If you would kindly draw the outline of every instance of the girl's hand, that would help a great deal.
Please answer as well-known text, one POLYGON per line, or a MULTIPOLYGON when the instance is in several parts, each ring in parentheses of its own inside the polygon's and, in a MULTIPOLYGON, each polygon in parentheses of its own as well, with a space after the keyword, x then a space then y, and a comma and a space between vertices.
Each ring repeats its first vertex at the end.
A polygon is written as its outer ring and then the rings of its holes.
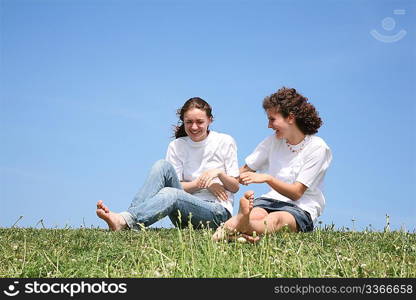
POLYGON ((219 169, 212 169, 205 171, 197 180, 197 184, 199 189, 207 188, 211 185, 211 181, 218 176, 221 172, 219 169))
POLYGON ((247 185, 255 183, 263 183, 267 181, 269 177, 269 175, 265 174, 260 174, 252 172, 246 172, 241 174, 240 175, 240 183, 247 186, 247 185))
POLYGON ((226 201, 228 200, 228 196, 226 191, 222 184, 216 183, 212 183, 207 189, 221 201, 226 201))

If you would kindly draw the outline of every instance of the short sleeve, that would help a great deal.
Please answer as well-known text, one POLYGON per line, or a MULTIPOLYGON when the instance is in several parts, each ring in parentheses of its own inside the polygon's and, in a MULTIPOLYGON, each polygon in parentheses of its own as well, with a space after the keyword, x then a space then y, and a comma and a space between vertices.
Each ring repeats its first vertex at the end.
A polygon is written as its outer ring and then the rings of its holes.
POLYGON ((235 141, 231 136, 227 141, 223 148, 223 156, 225 164, 225 171, 227 175, 234 177, 238 177, 239 175, 238 157, 237 154, 237 146, 235 141))
POLYGON ((259 144, 255 149, 245 160, 246 165, 251 169, 255 171, 268 169, 269 165, 269 155, 272 142, 272 137, 268 137, 259 144))
POLYGON ((166 157, 166 161, 167 161, 172 164, 180 181, 183 181, 183 163, 179 158, 178 153, 177 155, 178 150, 175 141, 174 141, 169 144, 167 151, 166 157))
POLYGON ((326 147, 322 146, 313 151, 307 156, 303 165, 296 180, 296 181, 300 182, 306 186, 311 189, 315 189, 322 181, 329 166, 332 160, 332 155, 330 149, 326 147))

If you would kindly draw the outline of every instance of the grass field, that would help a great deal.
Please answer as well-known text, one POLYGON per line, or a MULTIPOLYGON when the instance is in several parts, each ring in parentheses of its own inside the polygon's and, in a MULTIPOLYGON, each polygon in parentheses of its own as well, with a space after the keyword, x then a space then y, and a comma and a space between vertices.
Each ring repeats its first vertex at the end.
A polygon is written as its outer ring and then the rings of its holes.
POLYGON ((284 232, 263 238, 258 244, 224 243, 212 243, 211 238, 212 232, 208 230, 178 229, 150 229, 139 231, 110 232, 99 229, 44 229, 22 228, 0 228, 0 277, 22 277, 73 278, 77 277, 124 278, 138 277, 143 278, 173 277, 200 278, 303 277, 416 277, 416 234, 404 232, 358 232, 320 228, 311 233, 299 234, 284 232))

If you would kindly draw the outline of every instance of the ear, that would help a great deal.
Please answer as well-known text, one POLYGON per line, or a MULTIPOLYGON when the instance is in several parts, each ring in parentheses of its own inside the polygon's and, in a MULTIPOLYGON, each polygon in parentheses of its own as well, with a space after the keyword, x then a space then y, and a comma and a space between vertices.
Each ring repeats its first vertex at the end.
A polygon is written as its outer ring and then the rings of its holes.
POLYGON ((287 122, 290 124, 294 124, 296 120, 295 115, 293 113, 289 113, 288 117, 287 118, 287 122))

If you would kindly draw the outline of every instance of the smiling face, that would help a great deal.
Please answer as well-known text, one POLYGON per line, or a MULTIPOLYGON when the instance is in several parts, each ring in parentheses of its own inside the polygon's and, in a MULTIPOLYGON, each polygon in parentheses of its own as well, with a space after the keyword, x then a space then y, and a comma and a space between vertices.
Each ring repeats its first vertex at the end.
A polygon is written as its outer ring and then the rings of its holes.
POLYGON ((205 111, 197 108, 192 108, 185 112, 183 121, 185 127, 185 131, 192 141, 197 142, 204 140, 208 135, 208 127, 212 122, 212 118, 208 117, 205 111))
POLYGON ((269 122, 268 123, 268 128, 275 130, 276 137, 280 139, 286 138, 286 139, 290 136, 291 130, 292 125, 294 121, 294 117, 291 115, 285 118, 281 113, 276 111, 276 109, 272 108, 266 110, 269 122))

